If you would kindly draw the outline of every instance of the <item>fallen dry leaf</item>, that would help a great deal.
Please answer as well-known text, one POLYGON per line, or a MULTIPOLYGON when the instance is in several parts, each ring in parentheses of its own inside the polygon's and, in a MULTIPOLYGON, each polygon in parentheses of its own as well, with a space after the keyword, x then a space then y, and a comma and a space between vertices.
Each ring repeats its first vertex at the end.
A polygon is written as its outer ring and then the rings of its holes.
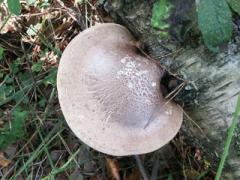
POLYGON ((0 34, 3 34, 9 32, 16 32, 17 30, 17 22, 15 17, 14 16, 10 16, 8 10, 5 6, 0 6, 0 25, 1 31, 0 29, 0 34))
POLYGON ((4 152, 0 152, 0 167, 7 167, 11 162, 12 161, 6 158, 5 157, 3 153, 4 152))
POLYGON ((201 153, 200 149, 197 148, 195 151, 194 158, 199 161, 202 160, 201 153))
POLYGON ((106 158, 106 164, 109 177, 111 177, 111 179, 118 180, 122 179, 120 177, 119 170, 119 166, 118 161, 114 159, 106 158))
POLYGON ((3 128, 4 123, 1 119, 0 122, 0 128, 3 128))
POLYGON ((137 170, 133 170, 133 172, 125 179, 128 180, 137 180, 141 179, 141 173, 137 170))

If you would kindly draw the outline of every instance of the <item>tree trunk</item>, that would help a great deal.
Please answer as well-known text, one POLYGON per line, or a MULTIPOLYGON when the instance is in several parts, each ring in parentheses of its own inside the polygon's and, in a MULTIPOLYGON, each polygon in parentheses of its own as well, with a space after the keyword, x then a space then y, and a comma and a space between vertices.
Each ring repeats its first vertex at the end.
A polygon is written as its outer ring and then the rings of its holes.
MULTIPOLYGON (((162 40, 156 32, 152 29, 151 24, 152 3, 148 0, 107 0, 104 4, 105 8, 114 19, 118 23, 125 25, 143 44, 149 55, 155 59, 157 59, 171 72, 185 79, 188 83, 176 98, 184 103, 184 109, 191 118, 197 125, 194 124, 189 118, 185 118, 185 121, 181 131, 193 145, 202 147, 206 154, 212 161, 215 168, 219 161, 224 145, 227 129, 231 123, 232 116, 236 105, 237 97, 240 91, 240 52, 237 51, 240 47, 240 43, 229 43, 227 48, 216 55, 211 54, 203 45, 193 48, 184 48, 180 51, 176 50, 180 47, 172 42, 162 40), (174 54, 171 56, 165 56, 170 53, 174 54)), ((234 138, 228 160, 228 167, 225 168, 225 176, 235 179, 240 178, 240 128, 238 128, 234 138)))

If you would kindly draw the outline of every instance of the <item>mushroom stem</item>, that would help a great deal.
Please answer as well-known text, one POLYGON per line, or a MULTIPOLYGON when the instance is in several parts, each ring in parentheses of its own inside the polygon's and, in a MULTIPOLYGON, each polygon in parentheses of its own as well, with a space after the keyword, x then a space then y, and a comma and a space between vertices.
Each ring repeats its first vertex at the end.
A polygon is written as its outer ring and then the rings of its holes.
POLYGON ((149 180, 149 179, 146 172, 142 162, 139 156, 140 155, 134 155, 134 159, 135 158, 139 169, 142 176, 144 180, 149 180))

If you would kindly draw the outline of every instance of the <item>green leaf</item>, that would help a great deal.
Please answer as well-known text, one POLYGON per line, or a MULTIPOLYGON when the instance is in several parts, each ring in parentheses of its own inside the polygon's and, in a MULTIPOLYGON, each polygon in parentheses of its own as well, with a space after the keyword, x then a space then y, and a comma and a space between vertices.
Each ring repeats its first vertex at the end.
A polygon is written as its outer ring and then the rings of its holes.
POLYGON ((0 72, 0 80, 4 77, 4 73, 1 69, 0 72))
POLYGON ((43 80, 44 85, 46 86, 51 85, 56 86, 56 82, 57 70, 56 68, 53 68, 50 72, 48 76, 46 76, 43 80))
POLYGON ((240 14, 240 1, 238 0, 227 0, 227 1, 234 12, 235 10, 236 14, 237 12, 239 16, 240 14))
POLYGON ((231 12, 225 0, 201 0, 197 2, 198 18, 198 22, 200 30, 203 36, 204 42, 209 49, 210 50, 214 52, 218 52, 218 46, 227 41, 230 40, 232 33, 232 21, 231 12))
POLYGON ((10 70, 11 73, 14 74, 18 73, 20 69, 21 61, 20 59, 16 59, 16 60, 9 64, 10 70))
POLYGON ((4 53, 4 49, 0 46, 0 60, 4 59, 3 58, 4 53))
POLYGON ((47 102, 47 101, 44 97, 40 97, 42 98, 38 101, 38 105, 42 108, 46 106, 47 102))
POLYGON ((21 7, 20 0, 7 0, 8 8, 10 12, 16 15, 20 15, 21 9, 21 7))
POLYGON ((168 34, 168 32, 167 32, 170 25, 169 24, 167 21, 170 15, 170 11, 173 6, 168 0, 159 0, 155 3, 154 4, 152 12, 152 16, 151 21, 152 27, 162 31, 161 32, 160 35, 163 36, 169 35, 168 34))
POLYGON ((170 175, 169 173, 168 178, 167 180, 173 180, 173 177, 171 173, 170 175))
POLYGON ((4 84, 0 86, 0 101, 4 101, 2 100, 6 99, 6 91, 5 93, 6 85, 4 84))
POLYGON ((4 101, 6 98, 12 94, 14 90, 12 86, 8 86, 5 84, 4 84, 0 86, 0 101, 4 101))
POLYGON ((5 131, 0 132, 0 149, 4 149, 8 146, 16 141, 20 138, 23 137, 24 133, 25 133, 24 128, 24 123, 28 116, 28 112, 26 111, 21 110, 20 108, 16 108, 13 112, 13 117, 12 115, 13 120, 11 124, 11 126, 5 127, 5 131))
POLYGON ((29 99, 27 95, 26 97, 26 93, 25 95, 23 91, 18 91, 18 93, 15 93, 14 101, 15 101, 17 105, 19 102, 25 103, 23 104, 28 104, 29 103, 29 99))
POLYGON ((31 73, 28 71, 23 71, 25 72, 20 72, 18 75, 18 77, 20 81, 22 86, 24 87, 29 85, 33 83, 33 81, 31 73))
POLYGON ((44 61, 40 61, 32 65, 31 70, 34 72, 40 72, 42 70, 43 62, 44 61))

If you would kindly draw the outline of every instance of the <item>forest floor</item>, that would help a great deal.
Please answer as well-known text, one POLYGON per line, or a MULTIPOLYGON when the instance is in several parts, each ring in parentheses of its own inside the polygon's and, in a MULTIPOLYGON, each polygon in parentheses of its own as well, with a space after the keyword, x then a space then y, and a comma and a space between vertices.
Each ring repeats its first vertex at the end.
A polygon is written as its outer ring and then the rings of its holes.
MULTIPOLYGON (((19 16, 11 15, 7 7, 4 3, 0 4, 0 119, 0 179, 74 179, 123 179, 134 180, 140 179, 141 173, 134 157, 111 157, 95 151, 83 144, 76 138, 67 125, 61 112, 57 97, 56 80, 56 74, 61 53, 72 38, 85 29, 97 23, 110 22, 112 21, 97 1, 77 1, 72 0, 68 1, 52 0, 29 0, 26 2, 22 3, 22 10, 19 16)), ((211 163, 205 159, 201 149, 197 147, 192 147, 185 143, 184 137, 179 133, 169 144, 161 150, 141 156, 141 163, 144 167, 148 175, 152 179, 213 179, 215 173, 211 167, 211 163)))

